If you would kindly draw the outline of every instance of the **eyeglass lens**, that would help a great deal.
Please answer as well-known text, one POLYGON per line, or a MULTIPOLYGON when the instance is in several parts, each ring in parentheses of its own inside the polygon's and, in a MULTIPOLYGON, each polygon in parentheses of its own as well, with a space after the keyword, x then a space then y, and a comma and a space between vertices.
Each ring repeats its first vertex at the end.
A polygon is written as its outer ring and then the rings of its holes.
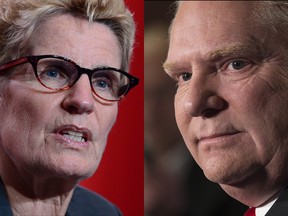
MULTIPOLYGON (((70 87, 77 81, 78 77, 78 67, 71 62, 60 59, 52 58, 43 58, 38 61, 37 66, 37 74, 39 79, 43 85, 51 89, 59 90, 70 87)), ((125 94, 128 89, 129 85, 129 78, 123 74, 115 70, 108 68, 99 69, 94 70, 90 78, 90 82, 95 94, 106 100, 117 100, 121 98, 125 94)))

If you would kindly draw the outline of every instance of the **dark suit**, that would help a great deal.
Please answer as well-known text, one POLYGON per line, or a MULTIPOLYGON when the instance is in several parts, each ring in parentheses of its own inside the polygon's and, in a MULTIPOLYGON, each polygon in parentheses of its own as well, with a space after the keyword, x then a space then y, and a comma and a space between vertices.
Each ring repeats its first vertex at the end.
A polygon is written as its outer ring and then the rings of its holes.
POLYGON ((286 189, 282 192, 280 196, 277 200, 272 206, 265 216, 287 216, 288 214, 288 187, 286 187, 286 189))
MULTIPOLYGON (((74 191, 72 198, 69 204, 68 209, 65 216, 120 216, 121 214, 117 207, 115 206, 104 198, 99 195, 84 188, 79 186, 77 186, 74 191)), ((0 180, 0 215, 13 216, 11 207, 2 180, 0 180)))
POLYGON ((189 175, 187 179, 187 192, 189 192, 189 197, 190 205, 189 212, 185 215, 194 216, 243 216, 248 207, 242 204, 238 201, 231 197, 217 184, 209 181, 204 175, 202 171, 196 163, 189 172, 188 170, 189 175))

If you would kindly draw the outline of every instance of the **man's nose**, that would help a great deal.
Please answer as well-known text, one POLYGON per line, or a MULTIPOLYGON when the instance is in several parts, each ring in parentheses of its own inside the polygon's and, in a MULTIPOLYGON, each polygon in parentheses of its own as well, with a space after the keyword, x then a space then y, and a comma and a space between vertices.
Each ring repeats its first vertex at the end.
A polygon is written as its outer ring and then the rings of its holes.
POLYGON ((223 110, 227 108, 228 104, 223 97, 220 96, 219 91, 219 86, 217 83, 217 78, 213 79, 211 74, 210 78, 203 76, 196 76, 192 77, 188 85, 184 100, 184 105, 186 112, 187 112, 194 117, 200 117, 198 116, 207 117, 211 117, 216 115, 223 110))
POLYGON ((79 79, 71 88, 67 90, 68 92, 63 102, 63 108, 69 112, 71 113, 78 114, 89 113, 93 112, 95 100, 92 92, 90 83, 89 78, 86 74, 83 74, 79 79))

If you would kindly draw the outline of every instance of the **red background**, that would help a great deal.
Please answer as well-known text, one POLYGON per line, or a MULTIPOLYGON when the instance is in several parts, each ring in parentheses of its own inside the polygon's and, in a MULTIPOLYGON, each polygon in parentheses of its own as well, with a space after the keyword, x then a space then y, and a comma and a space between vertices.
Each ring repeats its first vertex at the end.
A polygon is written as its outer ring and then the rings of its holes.
POLYGON ((143 118, 144 112, 144 102, 143 93, 144 76, 143 72, 144 68, 144 50, 143 46, 144 36, 144 1, 129 0, 125 0, 127 6, 134 15, 137 27, 136 34, 136 42, 134 50, 134 55, 130 69, 130 73, 141 79, 140 83, 130 92, 126 98, 119 102, 119 109, 118 118, 110 134, 104 154, 100 165, 94 176, 89 179, 82 182, 82 185, 102 195, 119 207, 125 216, 144 216, 144 194, 143 190, 144 180, 144 164, 143 160, 144 156, 144 122, 143 118))

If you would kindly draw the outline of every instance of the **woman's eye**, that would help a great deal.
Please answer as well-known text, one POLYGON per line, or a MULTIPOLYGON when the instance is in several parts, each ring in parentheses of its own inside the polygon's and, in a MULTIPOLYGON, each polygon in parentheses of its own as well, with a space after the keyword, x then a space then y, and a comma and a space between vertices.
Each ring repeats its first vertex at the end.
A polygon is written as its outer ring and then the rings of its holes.
POLYGON ((50 66, 49 67, 43 68, 41 71, 40 76, 44 78, 44 77, 49 78, 54 78, 52 79, 56 78, 65 77, 65 73, 62 71, 64 70, 56 67, 50 66))
POLYGON ((49 69, 48 67, 38 73, 39 78, 44 82, 57 82, 62 81, 60 82, 65 82, 70 79, 69 78, 62 70, 54 67, 50 67, 49 69))
POLYGON ((101 78, 103 79, 98 78, 98 79, 94 81, 93 86, 94 84, 95 88, 100 89, 110 89, 111 85, 111 81, 110 81, 106 78, 101 78))
POLYGON ((107 88, 108 85, 107 82, 103 81, 104 80, 100 80, 96 82, 96 86, 102 88, 107 88))
POLYGON ((227 65, 229 66, 226 68, 229 70, 240 70, 246 67, 249 63, 249 62, 242 60, 235 60, 231 62, 227 65))
POLYGON ((56 78, 58 75, 59 77, 59 72, 55 70, 48 70, 50 71, 46 71, 46 75, 49 77, 56 78))

